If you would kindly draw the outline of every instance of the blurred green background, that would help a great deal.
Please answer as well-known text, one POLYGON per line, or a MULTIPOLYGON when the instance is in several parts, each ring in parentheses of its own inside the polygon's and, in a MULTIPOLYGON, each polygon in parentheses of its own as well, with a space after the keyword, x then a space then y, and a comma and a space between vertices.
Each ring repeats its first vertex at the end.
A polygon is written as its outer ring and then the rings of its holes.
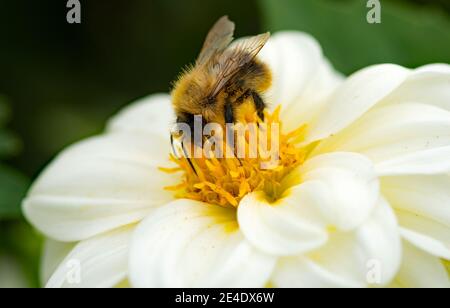
POLYGON ((82 24, 76 25, 66 23, 66 1, 42 0, 38 1, 0 0, 0 286, 39 286, 38 271, 42 237, 23 221, 20 211, 20 202, 32 181, 49 161, 64 147, 78 140, 101 132, 107 119, 122 107, 136 99, 155 92, 167 92, 171 81, 176 77, 181 67, 195 59, 207 31, 217 18, 226 14, 237 23, 237 36, 289 29, 308 31, 320 41, 326 55, 340 72, 348 74, 368 65, 388 62, 397 63, 411 68, 434 62, 450 63, 450 0, 382 0, 382 24, 367 24, 367 0, 265 0, 237 1, 185 0, 110 0, 82 1, 82 24))

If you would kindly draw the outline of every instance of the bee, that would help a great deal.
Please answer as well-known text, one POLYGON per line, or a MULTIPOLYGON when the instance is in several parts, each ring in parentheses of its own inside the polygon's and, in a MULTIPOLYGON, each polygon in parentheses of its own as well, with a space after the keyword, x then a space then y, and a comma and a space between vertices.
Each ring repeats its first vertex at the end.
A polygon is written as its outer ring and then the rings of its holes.
MULTIPOLYGON (((233 42, 233 37, 235 26, 226 15, 217 21, 208 33, 200 53, 194 64, 186 69, 176 82, 172 91, 172 103, 175 111, 177 123, 185 123, 190 126, 192 132, 194 127, 194 116, 202 115, 202 126, 207 123, 232 124, 242 121, 245 115, 250 111, 257 114, 260 119, 264 122, 264 111, 266 105, 263 99, 264 92, 270 87, 272 80, 271 72, 268 66, 256 57, 270 37, 269 32, 233 42)), ((173 135, 171 135, 171 141, 173 146, 173 135)))

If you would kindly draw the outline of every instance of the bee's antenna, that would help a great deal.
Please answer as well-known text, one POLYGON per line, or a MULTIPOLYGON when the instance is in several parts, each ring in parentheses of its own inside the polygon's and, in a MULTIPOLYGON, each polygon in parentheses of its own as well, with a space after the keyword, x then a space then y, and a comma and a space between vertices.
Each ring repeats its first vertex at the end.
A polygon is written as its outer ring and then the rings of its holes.
POLYGON ((181 147, 183 151, 184 155, 187 160, 189 164, 196 176, 198 176, 197 172, 191 160, 188 155, 184 146, 184 142, 182 140, 181 145, 182 145, 181 147))
POLYGON ((178 151, 176 151, 176 149, 174 145, 174 141, 173 136, 174 135, 170 134, 170 140, 172 152, 174 156, 178 159, 180 159, 179 154, 178 156, 178 151))
MULTIPOLYGON (((183 142, 181 142, 181 147, 184 154, 184 156, 187 160, 190 166, 194 173, 198 176, 197 172, 195 169, 191 160, 188 156, 183 142)), ((174 139, 172 133, 170 136, 170 140, 172 151, 176 158, 178 159, 182 158, 178 155, 178 152, 174 144, 174 139)))

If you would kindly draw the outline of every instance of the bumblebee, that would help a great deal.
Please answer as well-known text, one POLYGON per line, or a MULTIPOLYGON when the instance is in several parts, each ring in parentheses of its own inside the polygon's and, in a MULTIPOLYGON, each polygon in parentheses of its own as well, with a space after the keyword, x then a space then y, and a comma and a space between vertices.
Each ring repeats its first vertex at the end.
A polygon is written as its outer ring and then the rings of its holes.
POLYGON ((222 124, 241 122, 243 117, 250 112, 256 112, 259 118, 264 122, 264 111, 266 105, 263 99, 263 93, 271 86, 272 76, 269 67, 256 57, 270 37, 269 32, 233 42, 233 36, 235 25, 225 15, 217 21, 209 32, 195 64, 187 68, 175 83, 172 93, 172 103, 177 117, 176 122, 188 124, 193 130, 194 116, 198 115, 202 116, 203 125, 212 122, 222 124))

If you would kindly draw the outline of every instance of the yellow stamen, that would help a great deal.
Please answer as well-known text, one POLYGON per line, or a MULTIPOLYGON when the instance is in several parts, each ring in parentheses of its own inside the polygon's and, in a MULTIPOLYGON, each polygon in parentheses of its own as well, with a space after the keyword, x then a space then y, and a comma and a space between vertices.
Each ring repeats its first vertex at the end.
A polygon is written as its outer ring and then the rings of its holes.
POLYGON ((162 171, 166 173, 169 173, 170 174, 179 172, 183 170, 183 169, 179 167, 175 168, 170 168, 161 167, 157 168, 161 171, 162 171))
MULTIPOLYGON (((210 155, 211 158, 191 158, 191 162, 195 167, 195 173, 185 158, 179 159, 171 156, 171 160, 177 164, 178 168, 159 168, 165 172, 171 173, 180 171, 184 172, 180 184, 166 189, 176 192, 176 198, 187 198, 227 207, 237 207, 241 199, 249 193, 263 190, 268 200, 275 201, 281 196, 285 189, 281 183, 285 176, 304 162, 307 152, 306 148, 297 146, 304 140, 306 126, 302 126, 287 134, 279 133, 279 162, 276 167, 269 169, 261 169, 261 163, 268 161, 267 159, 262 159, 260 154, 261 150, 259 146, 257 158, 249 158, 249 138, 246 134, 245 143, 246 158, 217 158, 210 155)), ((271 139, 270 126, 276 123, 281 127, 282 123, 279 118, 280 108, 277 108, 272 114, 266 113, 267 133, 268 140, 266 144, 271 144, 271 139)), ((252 115, 245 118, 256 120, 256 116, 252 115)))

